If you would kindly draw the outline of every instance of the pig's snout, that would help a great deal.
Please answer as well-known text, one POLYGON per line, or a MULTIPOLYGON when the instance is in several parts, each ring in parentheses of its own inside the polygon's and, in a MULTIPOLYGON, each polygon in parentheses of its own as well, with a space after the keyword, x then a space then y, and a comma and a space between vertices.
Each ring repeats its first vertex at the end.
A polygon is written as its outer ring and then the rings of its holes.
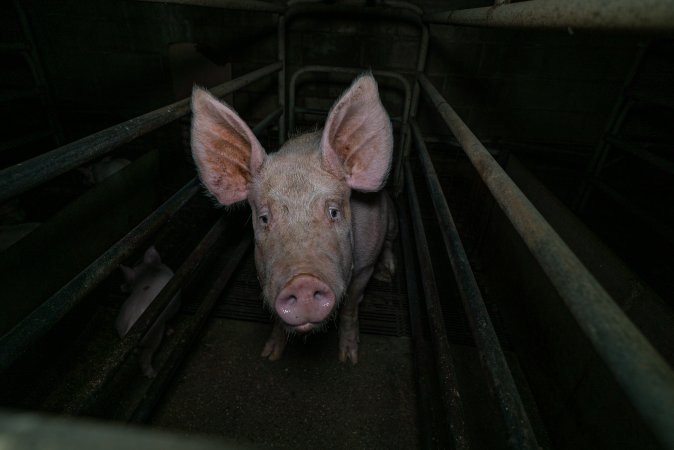
POLYGON ((275 310, 282 321, 291 326, 297 331, 304 332, 309 331, 328 317, 332 311, 335 304, 335 295, 333 291, 326 283, 311 275, 300 275, 292 278, 285 286, 275 300, 275 310))

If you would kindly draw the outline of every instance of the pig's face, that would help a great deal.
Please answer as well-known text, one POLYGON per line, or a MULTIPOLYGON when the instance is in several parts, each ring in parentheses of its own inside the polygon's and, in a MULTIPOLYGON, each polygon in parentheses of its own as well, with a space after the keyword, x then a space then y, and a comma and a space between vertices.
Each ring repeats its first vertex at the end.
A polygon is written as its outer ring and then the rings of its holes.
POLYGON ((347 290, 353 269, 353 244, 350 199, 351 189, 367 192, 378 191, 385 183, 391 163, 392 139, 390 121, 379 99, 376 83, 370 75, 359 77, 331 109, 324 131, 299 136, 287 142, 278 152, 267 155, 251 131, 235 112, 203 90, 195 90, 193 97, 194 116, 192 134, 192 150, 202 181, 220 202, 227 205, 247 199, 252 209, 256 248, 255 260, 266 304, 291 331, 306 332, 321 326, 329 319, 347 290))
POLYGON ((351 217, 349 205, 350 189, 347 184, 322 168, 319 149, 320 135, 315 140, 305 139, 303 143, 290 142, 285 148, 295 149, 297 145, 304 145, 303 151, 282 151, 268 156, 250 187, 249 200, 252 210, 256 248, 256 265, 266 305, 279 316, 290 329, 305 332, 319 326, 329 318, 342 298, 349 283, 352 269, 352 252, 351 217))

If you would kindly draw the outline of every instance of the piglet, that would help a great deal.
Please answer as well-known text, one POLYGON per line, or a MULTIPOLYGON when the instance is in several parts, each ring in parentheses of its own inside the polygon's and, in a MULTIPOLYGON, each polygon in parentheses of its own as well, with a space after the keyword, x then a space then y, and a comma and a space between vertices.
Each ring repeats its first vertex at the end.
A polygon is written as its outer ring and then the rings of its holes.
POLYGON ((203 184, 221 204, 228 205, 247 200, 252 210, 255 241, 255 262, 263 293, 264 303, 276 318, 273 330, 263 349, 262 356, 274 360, 280 358, 287 342, 286 334, 308 333, 325 328, 339 311, 339 360, 357 363, 359 337, 358 310, 366 285, 377 268, 381 269, 380 278, 390 280, 395 267, 392 244, 397 232, 397 223, 392 200, 382 191, 391 167, 393 140, 390 120, 379 98, 377 84, 371 74, 365 74, 357 78, 332 107, 323 130, 293 137, 276 152, 267 154, 251 130, 233 109, 201 88, 194 88, 193 97, 192 152, 203 184))
MULTIPOLYGON (((142 262, 132 268, 122 265, 120 266, 126 282, 121 286, 122 291, 131 294, 123 304, 117 317, 115 325, 120 338, 124 337, 142 314, 150 305, 163 288, 173 276, 172 270, 161 262, 161 257, 153 246, 146 250, 142 262)), ((149 378, 155 377, 157 373, 152 365, 152 358, 154 353, 159 346, 164 335, 166 322, 176 314, 180 307, 180 293, 177 293, 171 300, 166 308, 160 315, 140 342, 140 366, 144 375, 149 378)))

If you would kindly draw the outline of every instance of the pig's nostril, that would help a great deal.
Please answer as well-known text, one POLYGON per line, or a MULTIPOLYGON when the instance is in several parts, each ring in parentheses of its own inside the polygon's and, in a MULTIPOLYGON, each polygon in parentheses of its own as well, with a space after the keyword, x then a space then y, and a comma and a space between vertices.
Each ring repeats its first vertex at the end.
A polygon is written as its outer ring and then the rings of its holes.
POLYGON ((295 295, 290 295, 287 299, 287 303, 292 304, 296 303, 297 299, 295 295))
POLYGON ((323 297, 323 293, 320 291, 315 291, 313 295, 314 300, 320 301, 323 297))

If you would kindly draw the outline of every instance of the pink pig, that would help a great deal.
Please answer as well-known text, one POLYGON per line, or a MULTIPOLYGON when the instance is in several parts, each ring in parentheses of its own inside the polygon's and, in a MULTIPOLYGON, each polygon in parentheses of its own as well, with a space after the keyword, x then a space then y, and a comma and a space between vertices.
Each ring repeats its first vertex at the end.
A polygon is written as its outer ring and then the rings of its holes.
POLYGON ((365 287, 377 267, 379 278, 390 279, 396 266, 391 244, 398 231, 393 203, 383 191, 391 165, 393 138, 390 120, 379 98, 376 81, 369 73, 358 77, 332 108, 322 131, 300 135, 286 142, 278 152, 267 154, 250 129, 233 110, 203 89, 195 88, 193 95, 192 151, 202 182, 221 204, 230 205, 247 199, 252 209, 255 243, 255 260, 265 304, 278 318, 261 355, 272 360, 280 358, 287 342, 287 333, 305 333, 322 329, 335 317, 338 306, 342 303, 339 315, 339 359, 357 364, 359 335, 358 310, 365 287))
MULTIPOLYGON (((120 267, 123 273, 125 282, 121 287, 122 291, 130 294, 121 307, 115 322, 115 327, 119 336, 123 338, 174 275, 171 269, 162 263, 160 255, 153 245, 146 250, 142 262, 132 268, 122 265, 120 267)), ((139 364, 144 375, 149 378, 154 378, 157 373, 152 364, 152 359, 162 340, 166 329, 166 321, 171 319, 180 309, 181 299, 181 294, 179 291, 172 299, 147 332, 140 342, 140 349, 139 364)))

